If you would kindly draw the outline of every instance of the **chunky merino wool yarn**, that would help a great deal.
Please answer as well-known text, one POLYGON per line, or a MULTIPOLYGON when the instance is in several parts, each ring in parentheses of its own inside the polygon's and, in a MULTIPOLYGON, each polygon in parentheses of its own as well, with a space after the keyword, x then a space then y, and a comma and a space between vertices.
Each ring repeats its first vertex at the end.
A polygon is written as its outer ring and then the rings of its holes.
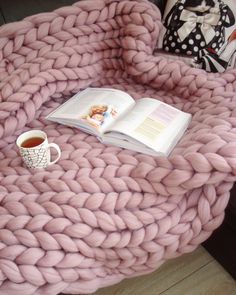
POLYGON ((0 28, 0 206, 0 295, 55 295, 61 293, 83 294, 93 292, 98 288, 113 284, 125 278, 152 272, 167 260, 192 251, 208 237, 221 224, 229 197, 229 192, 236 178, 236 70, 227 71, 223 74, 208 74, 202 70, 192 68, 180 61, 174 61, 153 53, 162 26, 158 9, 149 1, 105 0, 87 0, 47 13, 27 17, 22 21, 5 25, 0 28), (153 157, 115 147, 103 145, 94 137, 75 129, 47 121, 44 117, 74 93, 89 86, 110 87, 125 90, 136 99, 147 96, 162 100, 193 115, 190 127, 169 157, 153 157), (34 128, 43 130, 48 134, 49 142, 55 142, 61 147, 62 156, 59 162, 45 169, 28 169, 23 165, 15 143, 17 136, 23 132, 34 128))

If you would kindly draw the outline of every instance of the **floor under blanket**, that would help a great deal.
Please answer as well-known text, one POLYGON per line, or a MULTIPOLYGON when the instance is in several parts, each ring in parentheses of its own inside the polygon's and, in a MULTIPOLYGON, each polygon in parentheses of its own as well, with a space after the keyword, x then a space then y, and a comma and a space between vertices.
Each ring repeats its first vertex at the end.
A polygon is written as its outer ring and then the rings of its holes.
POLYGON ((156 271, 148 275, 122 281, 121 283, 99 290, 91 295, 152 295, 198 295, 202 294, 217 295, 232 295, 236 294, 236 282, 222 267, 203 247, 200 247, 193 252, 167 262, 156 271))

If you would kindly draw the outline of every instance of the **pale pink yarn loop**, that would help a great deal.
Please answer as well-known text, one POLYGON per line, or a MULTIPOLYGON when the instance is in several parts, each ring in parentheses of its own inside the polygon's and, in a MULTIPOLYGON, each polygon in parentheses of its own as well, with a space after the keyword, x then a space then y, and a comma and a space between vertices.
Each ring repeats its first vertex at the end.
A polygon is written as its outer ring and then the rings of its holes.
POLYGON ((162 28, 160 11, 153 4, 145 0, 86 0, 51 12, 30 16, 19 22, 0 26, 0 239, 0 295, 36 295, 65 293, 78 294, 93 293, 96 289, 116 283, 125 278, 144 274, 154 270, 167 260, 192 251, 210 236, 213 231, 222 223, 229 198, 229 193, 236 178, 236 113, 235 88, 236 70, 230 70, 222 74, 211 74, 192 68, 180 61, 172 61, 153 53, 162 28), (190 126, 169 157, 154 157, 102 144, 94 137, 72 128, 49 122, 45 118, 51 111, 73 94, 89 86, 94 87, 112 87, 126 91, 136 99, 143 97, 152 97, 168 103, 193 115, 190 126), (15 143, 17 136, 28 129, 43 129, 48 135, 49 141, 57 143, 62 149, 61 159, 55 164, 43 170, 30 170, 23 165, 15 143))

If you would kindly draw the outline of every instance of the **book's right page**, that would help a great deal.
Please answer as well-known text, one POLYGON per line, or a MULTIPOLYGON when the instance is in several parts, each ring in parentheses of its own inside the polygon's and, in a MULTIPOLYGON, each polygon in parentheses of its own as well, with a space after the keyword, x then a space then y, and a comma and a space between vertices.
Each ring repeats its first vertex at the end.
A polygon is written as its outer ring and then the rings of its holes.
POLYGON ((150 148, 157 152, 160 152, 166 155, 168 155, 176 144, 186 129, 191 119, 191 115, 181 111, 169 105, 155 99, 149 98, 144 98, 137 101, 133 109, 120 120, 118 120, 109 133, 105 134, 108 137, 116 139, 120 137, 121 140, 129 141, 129 145, 132 141, 135 146, 137 142, 150 148))

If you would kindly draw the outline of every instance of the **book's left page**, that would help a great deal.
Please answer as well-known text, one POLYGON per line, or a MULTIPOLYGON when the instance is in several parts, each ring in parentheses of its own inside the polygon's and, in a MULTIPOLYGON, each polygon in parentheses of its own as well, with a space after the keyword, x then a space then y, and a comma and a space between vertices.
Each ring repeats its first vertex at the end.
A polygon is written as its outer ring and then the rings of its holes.
POLYGON ((134 106, 135 103, 131 96, 125 92, 116 89, 108 88, 88 88, 76 94, 47 116, 47 119, 53 121, 63 124, 79 128, 86 132, 97 136, 101 135, 109 128, 113 125, 115 121, 121 117, 134 106))

